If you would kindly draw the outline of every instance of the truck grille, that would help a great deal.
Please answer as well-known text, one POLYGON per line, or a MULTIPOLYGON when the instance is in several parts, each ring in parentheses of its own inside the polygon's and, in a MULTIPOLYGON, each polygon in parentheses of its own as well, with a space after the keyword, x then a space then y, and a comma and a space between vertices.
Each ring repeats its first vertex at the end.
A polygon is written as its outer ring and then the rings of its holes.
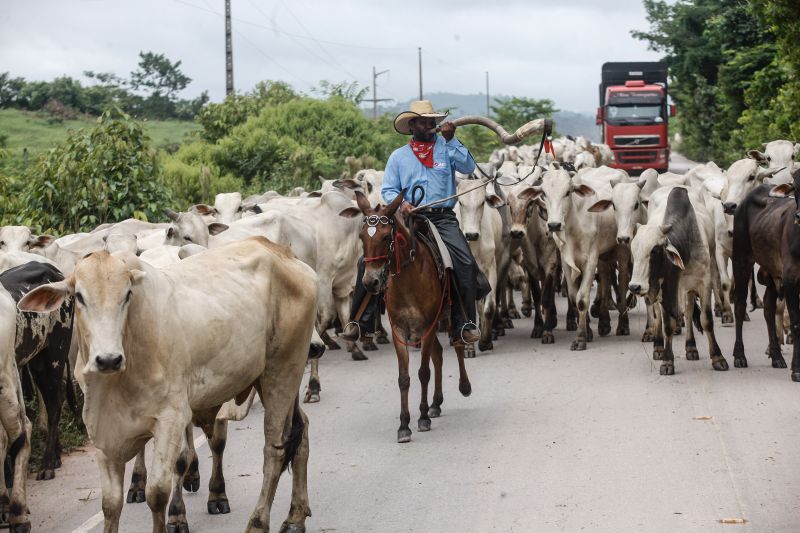
POLYGON ((657 146, 660 142, 660 136, 637 136, 633 135, 629 136, 624 136, 620 135, 614 137, 614 143, 618 146, 657 146))
POLYGON ((632 150, 626 151, 624 150, 615 152, 615 159, 618 163, 625 164, 650 163, 657 161, 658 157, 658 150, 638 150, 634 151, 632 150))

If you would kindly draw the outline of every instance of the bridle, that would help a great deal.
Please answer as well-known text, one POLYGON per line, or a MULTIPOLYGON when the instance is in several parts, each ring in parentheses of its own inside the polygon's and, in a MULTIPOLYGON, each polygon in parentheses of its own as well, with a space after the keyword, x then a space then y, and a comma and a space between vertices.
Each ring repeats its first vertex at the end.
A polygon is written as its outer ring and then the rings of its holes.
POLYGON ((387 225, 391 227, 391 241, 387 253, 383 255, 367 257, 365 256, 363 260, 365 264, 382 261, 386 261, 382 271, 387 270, 392 262, 392 255, 394 259, 395 272, 388 272, 393 276, 399 275, 401 268, 401 247, 406 245, 407 241, 405 237, 402 233, 397 231, 396 221, 393 217, 374 215, 368 215, 363 218, 362 226, 367 226, 367 233, 371 237, 376 233, 369 234, 369 228, 376 228, 380 225, 387 225))

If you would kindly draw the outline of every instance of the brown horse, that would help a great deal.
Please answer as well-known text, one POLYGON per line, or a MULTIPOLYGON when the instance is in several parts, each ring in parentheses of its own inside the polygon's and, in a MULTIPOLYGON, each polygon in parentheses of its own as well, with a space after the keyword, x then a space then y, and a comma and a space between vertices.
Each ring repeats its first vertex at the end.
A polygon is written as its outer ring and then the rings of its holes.
MULTIPOLYGON (((365 271, 363 282, 367 291, 374 294, 385 291, 387 312, 390 321, 399 368, 398 382, 401 395, 400 426, 398 430, 398 443, 410 442, 412 432, 409 426, 408 394, 410 386, 408 346, 421 345, 421 362, 418 374, 421 385, 420 417, 418 421, 418 431, 430 431, 431 418, 440 416, 443 399, 442 386, 442 347, 436 335, 438 321, 447 300, 447 285, 440 280, 433 252, 420 240, 415 253, 411 253, 409 230, 395 213, 403 199, 405 191, 401 192, 395 200, 387 206, 373 209, 365 195, 357 190, 356 197, 358 208, 352 207, 340 212, 345 217, 365 216, 360 233, 364 251, 365 271), (434 364, 435 382, 432 406, 428 404, 428 389, 431 359, 434 364)), ((465 397, 472 393, 464 362, 464 346, 456 344, 459 367, 459 390, 465 397)))

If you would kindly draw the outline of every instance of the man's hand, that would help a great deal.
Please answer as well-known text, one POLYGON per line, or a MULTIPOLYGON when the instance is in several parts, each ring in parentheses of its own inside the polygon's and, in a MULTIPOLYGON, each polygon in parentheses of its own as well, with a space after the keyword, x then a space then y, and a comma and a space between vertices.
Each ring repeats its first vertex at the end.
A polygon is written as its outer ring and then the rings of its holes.
POLYGON ((401 205, 399 209, 399 212, 401 216, 405 217, 409 217, 412 213, 414 206, 408 202, 404 201, 401 205))
POLYGON ((454 137, 456 126, 451 122, 446 122, 440 125, 440 132, 446 141, 450 141, 454 137))

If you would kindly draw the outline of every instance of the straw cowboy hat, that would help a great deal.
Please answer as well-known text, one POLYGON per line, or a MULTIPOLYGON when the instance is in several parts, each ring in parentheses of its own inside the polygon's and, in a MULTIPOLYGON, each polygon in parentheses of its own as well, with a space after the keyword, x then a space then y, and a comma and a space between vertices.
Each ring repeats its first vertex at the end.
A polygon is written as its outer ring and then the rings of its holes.
POLYGON ((415 118, 421 117, 428 118, 434 118, 438 126, 449 114, 436 112, 429 100, 413 101, 408 111, 402 112, 395 117, 394 122, 394 127, 398 133, 408 135, 412 134, 409 125, 409 121, 415 118))

